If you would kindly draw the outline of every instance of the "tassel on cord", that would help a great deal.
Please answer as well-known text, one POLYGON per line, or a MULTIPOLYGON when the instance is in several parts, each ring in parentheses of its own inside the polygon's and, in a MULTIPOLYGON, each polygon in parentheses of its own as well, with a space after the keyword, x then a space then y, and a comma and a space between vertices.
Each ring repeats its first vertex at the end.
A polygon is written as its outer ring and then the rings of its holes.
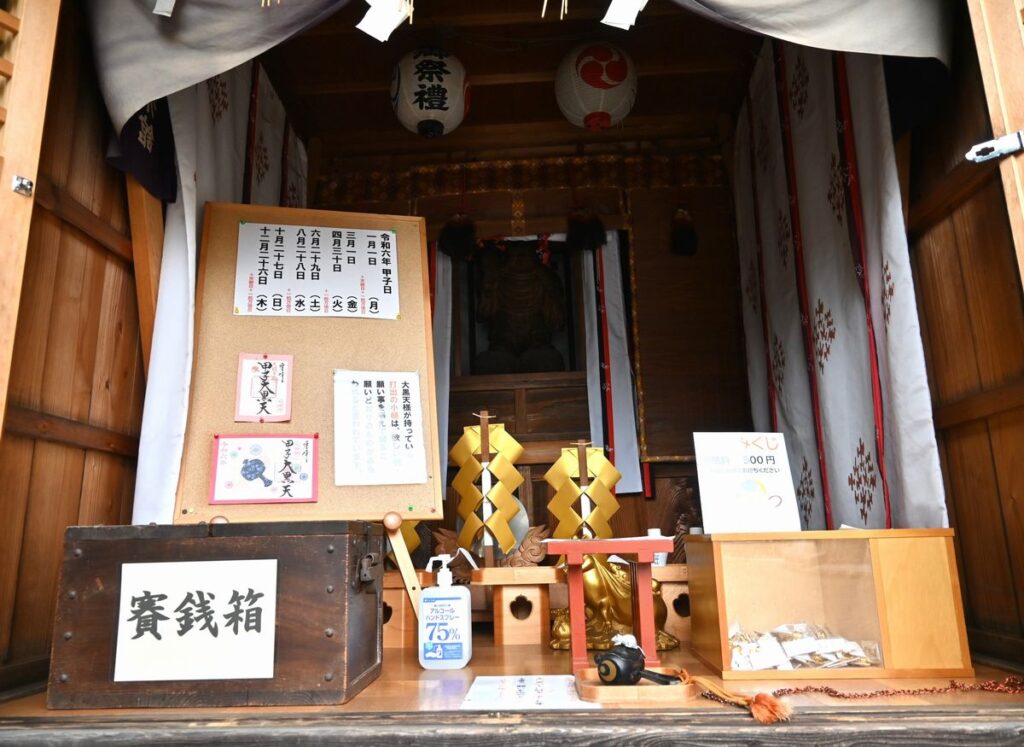
POLYGON ((676 209, 672 221, 670 239, 670 249, 673 254, 681 256, 692 256, 697 252, 698 239, 691 214, 685 207, 680 205, 676 209))
POLYGON ((459 208, 441 229, 437 240, 438 249, 451 257, 464 261, 471 260, 478 248, 475 225, 468 212, 466 205, 467 179, 464 164, 461 168, 461 185, 459 195, 459 208))
POLYGON ((464 261, 471 260, 477 249, 477 242, 475 225, 470 216, 462 212, 454 214, 441 229, 437 242, 439 250, 452 257, 464 261))
POLYGON ((684 684, 695 684, 703 690, 708 692, 716 699, 726 703, 732 704, 750 711, 753 718, 761 724, 770 724, 782 721, 788 721, 792 714, 792 708, 768 693, 759 693, 751 697, 740 695, 727 690, 708 678, 690 675, 686 670, 679 670, 679 676, 684 684))
POLYGON ((606 241, 605 226, 599 217, 589 208, 579 207, 572 210, 569 215, 566 236, 566 248, 568 252, 583 251, 593 251, 603 246, 606 241))

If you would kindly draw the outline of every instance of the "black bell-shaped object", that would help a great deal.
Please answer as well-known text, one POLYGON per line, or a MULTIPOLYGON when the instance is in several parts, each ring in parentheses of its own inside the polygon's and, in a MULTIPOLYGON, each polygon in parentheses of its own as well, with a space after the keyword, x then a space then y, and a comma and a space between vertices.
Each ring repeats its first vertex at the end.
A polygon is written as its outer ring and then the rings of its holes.
POLYGON ((627 636, 616 636, 614 640, 621 641, 607 651, 594 655, 599 677, 604 684, 617 685, 634 685, 642 678, 664 685, 671 685, 680 683, 680 678, 651 671, 645 669, 645 654, 632 640, 633 645, 621 640, 627 636))

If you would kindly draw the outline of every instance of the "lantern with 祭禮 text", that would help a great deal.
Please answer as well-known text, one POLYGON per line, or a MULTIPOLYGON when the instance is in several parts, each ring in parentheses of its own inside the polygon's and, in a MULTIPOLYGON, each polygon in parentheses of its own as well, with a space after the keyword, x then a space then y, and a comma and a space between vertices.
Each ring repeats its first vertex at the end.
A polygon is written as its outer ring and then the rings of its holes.
POLYGON ((604 42, 589 42, 576 47, 564 57, 557 71, 555 85, 557 102, 564 116, 574 125, 594 131, 599 131, 619 124, 631 110, 635 102, 637 91, 637 76, 633 61, 620 47, 604 42))
POLYGON ((434 138, 451 132, 461 124, 469 105, 469 90, 464 67, 456 57, 438 49, 419 49, 404 56, 395 67, 390 90, 392 106, 399 120, 406 129, 428 138, 434 138))

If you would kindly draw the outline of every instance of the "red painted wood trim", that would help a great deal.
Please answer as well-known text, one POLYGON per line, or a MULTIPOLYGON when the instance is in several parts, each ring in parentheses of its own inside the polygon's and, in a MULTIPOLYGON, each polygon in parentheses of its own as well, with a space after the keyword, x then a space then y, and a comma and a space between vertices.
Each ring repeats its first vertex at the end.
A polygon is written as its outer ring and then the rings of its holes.
POLYGON ((878 468, 883 490, 886 528, 892 528, 892 520, 890 498, 885 457, 884 415, 875 329, 871 307, 871 300, 863 222, 863 207, 860 190, 860 183, 845 53, 833 53, 834 92, 836 103, 836 115, 843 127, 837 129, 841 162, 849 175, 849 184, 846 194, 847 223, 856 272, 863 298, 868 338, 876 448, 878 468))
MULTIPOLYGON (((600 347, 601 349, 600 362, 603 366, 604 392, 604 414, 606 425, 606 450, 612 463, 616 462, 615 443, 612 377, 612 370, 610 354, 610 341, 607 308, 605 300, 605 280, 603 264, 604 247, 599 247, 594 254, 596 287, 601 335, 600 347)), ((615 489, 613 485, 610 490, 615 495, 615 489)))
POLYGON ((798 191, 793 148, 788 86, 786 74, 783 42, 773 40, 773 56, 775 68, 778 110, 783 138, 784 160, 789 190, 789 199, 794 248, 794 265, 797 276, 798 296, 801 308, 801 321, 814 417, 814 424, 826 523, 828 529, 834 528, 832 514, 826 455, 824 449, 824 441, 814 348, 814 343, 804 262, 802 232, 800 220, 798 191))

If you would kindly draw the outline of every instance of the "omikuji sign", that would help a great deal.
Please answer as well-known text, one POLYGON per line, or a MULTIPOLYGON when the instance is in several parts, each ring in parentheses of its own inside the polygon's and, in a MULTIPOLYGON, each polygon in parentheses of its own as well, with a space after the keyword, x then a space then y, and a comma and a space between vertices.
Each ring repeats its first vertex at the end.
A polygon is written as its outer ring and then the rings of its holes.
POLYGON ((798 531, 801 527, 784 435, 777 433, 711 432, 694 432, 694 440, 704 532, 709 534, 736 532, 798 531))
POLYGON ((126 563, 121 566, 121 589, 114 680, 118 682, 273 678, 277 590, 277 559, 181 562, 126 563))

